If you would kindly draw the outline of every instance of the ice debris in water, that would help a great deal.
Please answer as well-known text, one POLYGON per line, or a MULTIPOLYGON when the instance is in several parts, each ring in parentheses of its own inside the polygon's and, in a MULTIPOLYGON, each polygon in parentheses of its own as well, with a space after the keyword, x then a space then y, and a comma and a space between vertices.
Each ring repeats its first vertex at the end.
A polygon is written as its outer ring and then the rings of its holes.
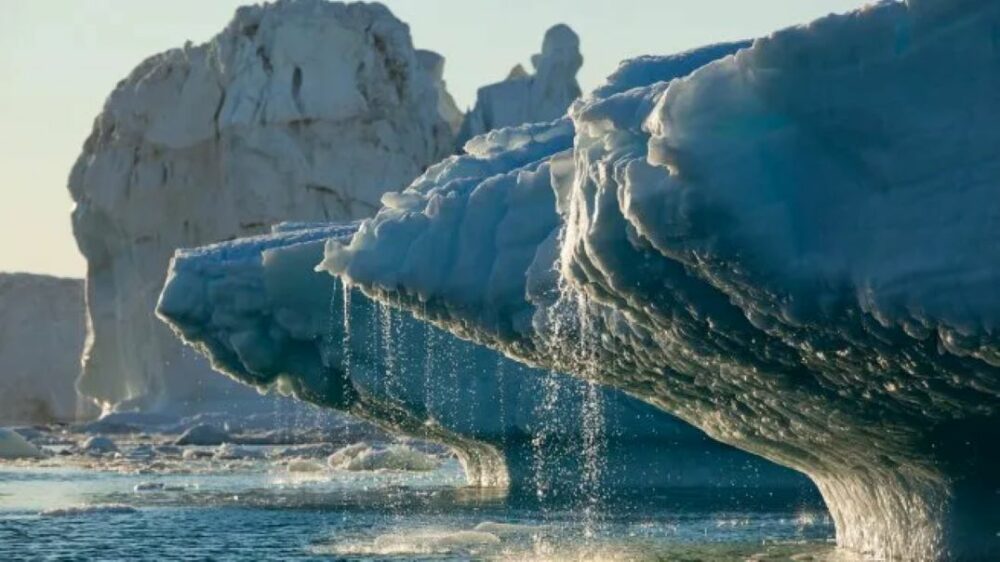
POLYGON ((92 436, 85 441, 82 446, 82 450, 89 454, 104 454, 118 452, 118 447, 110 438, 102 436, 92 436))
POLYGON ((329 457, 328 464, 331 468, 352 471, 394 470, 401 471, 429 471, 437 469, 440 465, 440 461, 436 457, 419 451, 405 445, 394 445, 384 448, 376 448, 364 443, 360 443, 343 448, 329 457))
POLYGON ((44 458, 48 455, 42 450, 28 441, 16 431, 6 428, 0 428, 0 459, 21 459, 44 458))
POLYGON ((200 424, 190 428, 186 431, 176 440, 174 444, 180 446, 191 445, 214 446, 221 445, 231 440, 229 434, 224 430, 208 424, 200 424))
POLYGON ((286 466, 286 471, 293 473, 312 473, 323 472, 327 467, 315 460, 302 458, 289 460, 286 466))

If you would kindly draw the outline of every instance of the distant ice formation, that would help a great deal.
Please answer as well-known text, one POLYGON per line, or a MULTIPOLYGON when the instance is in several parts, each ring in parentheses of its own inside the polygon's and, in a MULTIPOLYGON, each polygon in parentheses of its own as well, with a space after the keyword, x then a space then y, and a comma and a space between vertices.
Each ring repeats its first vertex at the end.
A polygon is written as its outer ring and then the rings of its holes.
POLYGON ((548 29, 543 40, 542 51, 531 58, 536 73, 529 75, 521 65, 515 66, 504 81, 482 87, 478 91, 475 106, 465 117, 458 135, 458 143, 461 147, 466 141, 495 129, 537 122, 551 121, 564 116, 570 104, 582 94, 575 76, 583 63, 579 37, 566 25, 560 24, 548 29))
MULTIPOLYGON (((516 141, 489 145, 433 167, 407 190, 385 196, 378 216, 362 223, 349 243, 332 238, 322 267, 367 294, 536 367, 567 372, 622 389, 683 418, 719 439, 802 471, 815 480, 831 510, 841 547, 876 558, 982 560, 1000 558, 1000 339, 1000 126, 1000 4, 986 0, 886 2, 774 34, 677 80, 635 88, 611 82, 571 108, 572 149, 543 145, 565 122, 503 133, 516 141)), ((654 59, 637 59, 615 76, 666 74, 654 59)))
POLYGON ((153 408, 240 396, 241 388, 211 374, 203 359, 186 352, 152 313, 174 249, 263 232, 281 220, 348 220, 368 216, 376 210, 382 193, 405 186, 430 164, 452 152, 455 115, 438 113, 449 105, 442 95, 440 60, 414 50, 407 27, 380 4, 336 4, 317 0, 283 1, 240 9, 222 32, 206 44, 170 50, 145 60, 111 93, 70 176, 70 190, 76 205, 72 220, 78 245, 87 260, 89 335, 79 390, 102 406, 153 408))
POLYGON ((84 289, 82 280, 57 278, 41 275, 0 273, 0 423, 37 423, 74 421, 80 415, 92 413, 83 408, 79 411, 75 384, 80 371, 80 359, 85 337, 84 289))

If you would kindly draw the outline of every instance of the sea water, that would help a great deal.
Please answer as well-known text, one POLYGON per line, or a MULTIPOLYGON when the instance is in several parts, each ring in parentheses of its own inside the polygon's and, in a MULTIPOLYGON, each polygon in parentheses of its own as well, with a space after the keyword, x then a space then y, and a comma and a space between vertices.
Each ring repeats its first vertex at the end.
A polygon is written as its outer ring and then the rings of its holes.
POLYGON ((345 471, 328 466, 323 458, 303 459, 296 450, 271 446, 244 446, 227 449, 188 446, 189 453, 139 442, 119 443, 120 453, 100 456, 58 455, 42 460, 0 461, 0 560, 168 560, 172 559, 339 560, 823 560, 833 558, 832 526, 821 506, 766 494, 732 497, 707 489, 646 491, 633 497, 616 496, 581 511, 577 505, 545 505, 506 497, 497 491, 467 489, 458 461, 439 451, 438 469, 421 471, 345 471))

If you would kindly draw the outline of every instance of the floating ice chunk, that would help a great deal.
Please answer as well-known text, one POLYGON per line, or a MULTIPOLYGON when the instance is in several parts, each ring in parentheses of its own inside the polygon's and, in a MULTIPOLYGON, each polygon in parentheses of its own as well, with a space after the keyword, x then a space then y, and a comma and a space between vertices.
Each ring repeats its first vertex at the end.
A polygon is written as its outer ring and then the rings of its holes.
POLYGON ((263 452, 249 447, 238 446, 228 443, 219 446, 212 457, 217 460, 233 460, 256 459, 260 459, 264 457, 263 452))
POLYGON ((435 457, 419 451, 405 445, 395 445, 385 448, 379 449, 371 447, 366 444, 357 444, 345 448, 335 453, 329 458, 328 463, 331 467, 343 470, 356 471, 390 470, 403 471, 429 471, 437 469, 440 465, 440 461, 435 457))
POLYGON ((186 461, 210 458, 214 456, 215 452, 210 450, 194 448, 187 449, 184 449, 181 455, 182 459, 186 461))
POLYGON ((286 471, 293 473, 313 473, 325 471, 326 467, 321 463, 312 459, 303 459, 293 459, 288 462, 286 466, 286 471))
POLYGON ((28 441, 18 433, 10 429, 4 428, 0 428, 0 459, 11 459, 44 458, 48 456, 45 452, 28 441))
POLYGON ((129 514, 138 513, 139 510, 134 507, 123 504, 98 504, 94 505, 78 506, 50 509, 42 511, 38 514, 43 517, 71 517, 88 515, 109 514, 129 514))
POLYGON ((319 444, 302 445, 276 449, 268 452, 267 456, 274 459, 287 458, 287 459, 298 458, 324 458, 328 457, 339 450, 335 445, 328 443, 317 443, 319 444))
POLYGON ((192 445, 209 446, 221 445, 232 440, 227 432, 214 426, 206 424, 199 424, 187 430, 173 443, 178 446, 192 445))
POLYGON ((87 439, 83 444, 81 448, 85 453, 101 455, 111 453, 118 452, 118 448, 116 445, 110 438, 102 436, 94 436, 87 439))
POLYGON ((372 448, 368 443, 361 442, 344 447, 330 455, 327 461, 330 468, 342 468, 363 452, 372 448))

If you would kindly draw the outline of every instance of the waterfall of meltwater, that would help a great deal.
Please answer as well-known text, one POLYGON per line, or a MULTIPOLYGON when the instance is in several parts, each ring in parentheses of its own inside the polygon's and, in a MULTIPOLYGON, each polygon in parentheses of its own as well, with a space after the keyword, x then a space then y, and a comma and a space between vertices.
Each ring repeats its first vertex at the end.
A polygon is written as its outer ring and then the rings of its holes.
POLYGON ((577 291, 575 304, 580 346, 579 351, 581 364, 589 366, 585 377, 587 381, 582 391, 581 406, 582 475, 579 492, 583 510, 585 535, 588 539, 593 538, 599 521, 602 496, 602 479, 606 466, 607 436, 604 429, 606 423, 603 404, 599 386, 594 382, 597 377, 596 369, 600 359, 598 351, 598 336, 586 311, 588 303, 585 296, 577 291))

